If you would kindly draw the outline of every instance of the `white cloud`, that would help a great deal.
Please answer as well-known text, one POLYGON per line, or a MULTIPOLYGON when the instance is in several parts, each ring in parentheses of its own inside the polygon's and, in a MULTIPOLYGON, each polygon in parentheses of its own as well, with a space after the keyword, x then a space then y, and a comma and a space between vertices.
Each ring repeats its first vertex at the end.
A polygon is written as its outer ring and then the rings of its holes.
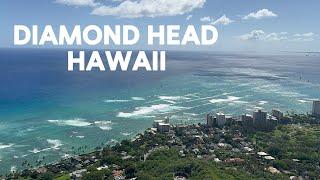
POLYGON ((253 12, 243 17, 244 20, 253 19, 261 19, 271 17, 277 17, 278 15, 267 9, 263 9, 259 10, 257 12, 253 12))
POLYGON ((271 41, 281 41, 286 40, 288 39, 287 34, 289 33, 285 32, 283 32, 275 33, 277 32, 267 33, 262 30, 254 30, 249 33, 242 35, 239 37, 241 40, 245 40, 246 41, 250 40, 271 41))
POLYGON ((298 34, 294 34, 294 39, 293 37, 292 41, 311 41, 315 40, 318 36, 318 35, 312 32, 307 32, 309 33, 298 34))
POLYGON ((286 40, 289 38, 285 35, 289 34, 286 32, 282 32, 278 33, 272 32, 274 33, 267 34, 264 38, 264 40, 269 41, 279 41, 286 40))
POLYGON ((203 22, 210 22, 211 20, 212 19, 208 16, 207 16, 200 18, 200 21, 203 22))
POLYGON ((213 25, 217 25, 221 24, 223 25, 227 25, 233 22, 235 22, 229 18, 225 15, 224 15, 219 18, 215 20, 215 19, 208 16, 207 16, 200 18, 200 21, 204 22, 208 22, 213 25))
POLYGON ((188 21, 194 16, 192 15, 188 15, 186 18, 187 22, 188 21))
POLYGON ((182 15, 186 13, 190 12, 197 8, 202 8, 206 1, 207 0, 138 0, 134 1, 130 0, 125 0, 116 6, 107 6, 105 5, 94 8, 91 14, 102 16, 115 16, 123 18, 129 18, 150 17, 169 16, 182 15))
POLYGON ((290 35, 286 32, 281 32, 275 33, 277 32, 267 33, 262 30, 254 30, 246 34, 242 35, 238 37, 241 40, 248 41, 252 40, 259 41, 305 41, 303 42, 311 41, 315 40, 318 36, 317 34, 311 32, 307 33, 290 35))
POLYGON ((304 38, 298 37, 300 38, 295 38, 290 41, 303 41, 307 42, 310 41, 308 42, 313 41, 316 39, 312 38, 304 38))
POLYGON ((95 7, 100 4, 98 3, 96 3, 95 0, 56 0, 55 2, 57 3, 66 5, 71 6, 84 6, 95 7))
POLYGON ((222 24, 223 25, 227 25, 233 22, 235 22, 229 18, 225 15, 224 15, 222 16, 213 22, 211 23, 214 25, 222 24))
POLYGON ((241 40, 262 40, 265 35, 265 32, 262 30, 252 30, 250 33, 242 35, 240 37, 241 40))
POLYGON ((300 34, 296 34, 293 36, 298 37, 311 37, 316 35, 312 32, 310 32, 308 33, 300 34))

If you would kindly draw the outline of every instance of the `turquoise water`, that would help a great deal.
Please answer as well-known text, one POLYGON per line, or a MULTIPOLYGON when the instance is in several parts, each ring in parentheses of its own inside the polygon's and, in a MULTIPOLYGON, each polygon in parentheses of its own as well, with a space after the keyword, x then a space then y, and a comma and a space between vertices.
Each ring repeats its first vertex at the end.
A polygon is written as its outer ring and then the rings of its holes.
POLYGON ((92 151, 97 146, 115 143, 125 138, 131 138, 152 125, 153 120, 168 116, 173 123, 192 123, 205 122, 205 113, 221 111, 236 116, 242 113, 249 113, 258 108, 262 108, 268 111, 277 108, 283 111, 310 112, 312 100, 320 97, 320 87, 319 54, 291 53, 284 53, 273 55, 222 53, 205 53, 168 52, 167 72, 150 73, 142 72, 92 72, 88 73, 66 72, 66 52, 62 50, 10 50, 2 49, 0 53, 0 152, 0 173, 5 173, 15 169, 22 169, 21 163, 26 160, 32 164, 36 161, 44 159, 43 163, 50 162, 72 155, 75 149, 76 153, 92 151))

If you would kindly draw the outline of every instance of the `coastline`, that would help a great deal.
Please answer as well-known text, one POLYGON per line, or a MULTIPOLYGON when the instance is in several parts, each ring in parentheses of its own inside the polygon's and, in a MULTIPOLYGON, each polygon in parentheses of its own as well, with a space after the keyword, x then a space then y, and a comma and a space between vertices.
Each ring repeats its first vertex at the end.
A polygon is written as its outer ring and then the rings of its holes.
MULTIPOLYGON (((320 130, 320 120, 310 115, 286 115, 279 124, 270 129, 248 129, 245 124, 239 124, 236 118, 231 124, 227 124, 222 127, 215 125, 210 125, 208 121, 206 123, 198 124, 183 125, 179 124, 175 125, 170 124, 170 131, 159 128, 159 124, 154 124, 154 127, 146 130, 143 134, 139 134, 130 140, 124 140, 114 146, 101 147, 94 151, 59 160, 48 165, 26 170, 12 174, 6 177, 23 177, 33 175, 39 177, 46 175, 50 172, 51 177, 57 178, 62 175, 65 178, 81 178, 90 176, 90 171, 100 174, 103 172, 115 178, 115 173, 118 178, 123 178, 127 176, 126 167, 120 164, 130 161, 142 163, 147 161, 149 156, 155 153, 165 151, 175 151, 177 147, 181 151, 177 151, 180 158, 190 157, 192 160, 211 159, 215 162, 218 168, 221 161, 223 166, 232 164, 236 166, 246 164, 247 158, 236 157, 223 159, 216 154, 212 157, 212 151, 207 149, 205 155, 201 154, 202 150, 183 148, 184 145, 177 145, 177 140, 173 137, 179 137, 179 141, 185 142, 187 147, 191 147, 200 142, 190 139, 190 137, 200 138, 201 142, 205 147, 211 147, 210 143, 201 140, 210 137, 209 133, 213 133, 213 138, 217 135, 221 136, 222 134, 229 133, 234 137, 230 140, 235 143, 246 144, 246 146, 242 147, 243 151, 250 154, 254 154, 255 161, 259 161, 263 157, 267 163, 273 161, 278 157, 273 157, 266 153, 264 154, 255 150, 253 142, 246 139, 260 133, 270 133, 279 128, 286 127, 290 129, 290 127, 309 128, 310 123, 320 130), (139 150, 137 144, 145 144, 148 146, 138 158, 133 155, 138 154, 139 150), (109 155, 103 158, 105 152, 111 153, 113 158, 107 160, 109 155), (128 146, 134 149, 128 150, 128 146), (182 140, 187 137, 189 140, 182 140), (290 117, 289 122, 287 117, 290 117), (152 140, 150 143, 150 136, 152 140)), ((266 175, 267 179, 273 177, 277 177, 281 179, 286 177, 285 172, 270 165, 266 171, 272 174, 266 175)), ((213 149, 228 149, 234 151, 233 143, 227 143, 226 139, 222 142, 216 141, 217 145, 212 146, 213 149), (229 149, 229 145, 233 148, 229 149)), ((191 176, 177 173, 177 177, 191 176)), ((224 154, 227 151, 223 150, 224 154)), ((292 176, 295 174, 291 172, 292 176)), ((297 159, 295 161, 301 161, 297 159)))

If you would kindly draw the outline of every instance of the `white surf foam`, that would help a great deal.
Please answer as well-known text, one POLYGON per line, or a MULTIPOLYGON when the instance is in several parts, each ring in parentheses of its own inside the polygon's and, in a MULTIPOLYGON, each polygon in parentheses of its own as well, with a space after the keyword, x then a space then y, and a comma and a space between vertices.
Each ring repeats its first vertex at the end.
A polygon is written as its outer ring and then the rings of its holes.
POLYGON ((198 116, 200 114, 193 113, 189 113, 185 112, 182 114, 189 116, 198 116))
POLYGON ((132 97, 131 96, 132 100, 137 101, 144 101, 146 99, 142 97, 132 97))
POLYGON ((259 105, 263 105, 268 103, 268 101, 259 101, 258 103, 259 105))
POLYGON ((199 97, 199 93, 189 93, 191 94, 186 94, 185 97, 193 97, 198 98, 199 97))
POLYGON ((212 103, 214 104, 217 103, 248 103, 244 101, 240 101, 241 97, 231 96, 227 96, 226 98, 222 99, 212 99, 208 101, 212 103))
POLYGON ((178 101, 179 100, 186 100, 190 99, 190 98, 183 96, 158 96, 159 99, 164 100, 178 101))
POLYGON ((124 132, 121 132, 122 135, 125 136, 129 136, 133 133, 124 132))
POLYGON ((300 93, 296 92, 282 91, 280 91, 280 93, 282 96, 289 97, 298 97, 296 98, 300 97, 303 97, 304 95, 300 93))
POLYGON ((263 110, 265 108, 258 106, 254 106, 253 109, 256 110, 263 110))
POLYGON ((21 157, 23 158, 28 156, 28 154, 23 154, 21 157))
POLYGON ((109 100, 104 100, 105 103, 117 103, 128 102, 132 100, 118 99, 112 99, 114 100, 110 99, 112 100, 107 99, 109 100))
POLYGON ((12 143, 8 144, 4 144, 0 143, 0 149, 4 149, 9 148, 13 146, 15 145, 12 143))
POLYGON ((70 158, 71 157, 73 156, 71 155, 66 153, 62 155, 61 158, 66 159, 70 158))
POLYGON ((102 102, 109 103, 123 103, 133 101, 143 101, 146 99, 142 97, 131 97, 131 99, 107 99, 102 102))
POLYGON ((16 166, 11 166, 10 171, 12 173, 16 172, 17 170, 16 166))
POLYGON ((158 96, 159 99, 166 102, 171 104, 175 104, 176 102, 177 101, 190 99, 182 96, 158 96))
POLYGON ((119 141, 115 139, 112 139, 108 141, 107 144, 115 144, 119 142, 119 141))
POLYGON ((163 101, 167 102, 171 104, 175 104, 176 102, 172 100, 165 100, 163 101))
POLYGON ((112 122, 110 121, 96 121, 94 122, 95 126, 96 126, 105 131, 108 131, 112 129, 111 124, 112 126, 112 122))
POLYGON ((71 126, 80 127, 84 127, 92 125, 92 123, 88 122, 84 119, 78 118, 74 118, 76 119, 64 120, 48 120, 48 122, 53 123, 60 126, 71 126))
POLYGON ((136 107, 134 111, 130 112, 119 112, 117 116, 117 117, 128 118, 133 118, 150 117, 155 117, 155 116, 160 114, 169 113, 173 111, 178 110, 184 109, 183 107, 175 106, 174 106, 170 104, 156 104, 158 105, 153 105, 145 107, 146 106, 140 107, 136 107))
POLYGON ((53 149, 61 149, 59 148, 63 145, 61 141, 57 139, 47 139, 48 144, 52 145, 50 147, 53 149))
POLYGON ((34 150, 27 150, 30 152, 34 154, 36 154, 42 152, 44 150, 40 150, 36 148, 32 149, 34 150))
MULTIPOLYGON (((54 139, 48 139, 46 140, 50 147, 42 149, 35 148, 32 150, 28 150, 28 152, 35 154, 42 152, 48 151, 51 150, 59 150, 62 145, 63 145, 61 141, 62 140, 54 139)), ((27 156, 26 154, 25 156, 27 156)))
POLYGON ((300 100, 296 100, 301 103, 306 103, 310 102, 310 101, 302 99, 298 99, 300 100))

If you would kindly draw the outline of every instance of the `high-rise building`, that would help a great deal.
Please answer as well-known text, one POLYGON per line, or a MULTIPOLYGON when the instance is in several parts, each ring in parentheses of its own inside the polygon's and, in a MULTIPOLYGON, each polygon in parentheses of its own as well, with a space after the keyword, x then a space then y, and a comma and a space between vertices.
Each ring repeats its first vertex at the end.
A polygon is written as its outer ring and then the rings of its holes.
POLYGON ((260 124, 266 124, 267 122, 267 112, 261 111, 263 110, 257 110, 259 111, 255 111, 253 114, 253 117, 254 123, 259 125, 260 124))
MULTIPOLYGON (((235 119, 231 116, 225 116, 226 124, 227 125, 231 125, 235 123, 236 123, 237 120, 235 119)), ((239 121, 238 123, 240 123, 239 121)))
POLYGON ((316 100, 318 101, 313 101, 312 115, 319 117, 320 117, 320 100, 316 100))
POLYGON ((252 126, 253 124, 253 116, 248 114, 242 114, 240 118, 243 124, 243 125, 248 126, 252 126))
POLYGON ((283 113, 279 110, 273 109, 272 112, 272 116, 276 117, 279 121, 280 120, 283 118, 283 113))
POLYGON ((220 127, 224 126, 226 123, 226 119, 225 114, 224 114, 220 112, 218 113, 216 113, 217 126, 218 125, 220 127))
POLYGON ((211 114, 207 114, 207 119, 206 117, 207 123, 207 127, 213 127, 215 124, 215 117, 211 114))

